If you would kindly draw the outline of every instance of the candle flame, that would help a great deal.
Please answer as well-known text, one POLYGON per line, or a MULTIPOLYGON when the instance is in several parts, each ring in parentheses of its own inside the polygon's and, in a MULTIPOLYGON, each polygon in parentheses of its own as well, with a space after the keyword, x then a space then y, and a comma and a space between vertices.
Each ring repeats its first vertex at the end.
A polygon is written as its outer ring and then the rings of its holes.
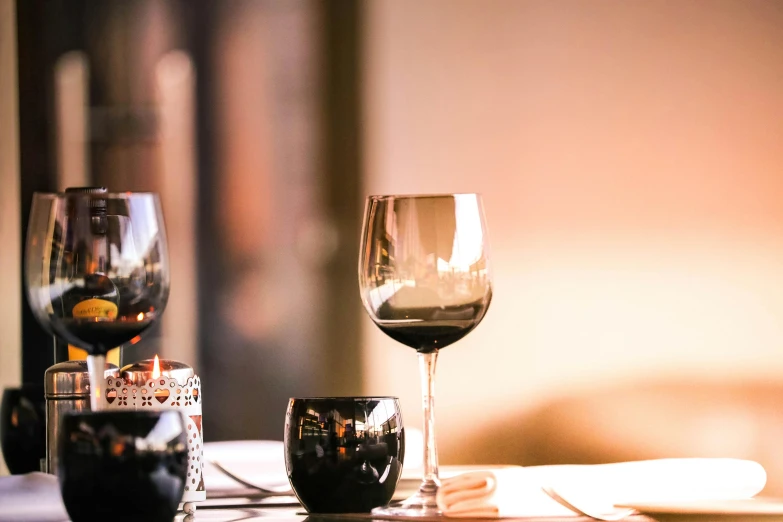
POLYGON ((161 374, 159 359, 158 355, 156 353, 154 360, 154 362, 152 374, 152 378, 155 379, 159 378, 161 374))
POLYGON ((144 320, 145 315, 143 314, 145 313, 141 312, 137 315, 137 320, 140 321, 144 320))

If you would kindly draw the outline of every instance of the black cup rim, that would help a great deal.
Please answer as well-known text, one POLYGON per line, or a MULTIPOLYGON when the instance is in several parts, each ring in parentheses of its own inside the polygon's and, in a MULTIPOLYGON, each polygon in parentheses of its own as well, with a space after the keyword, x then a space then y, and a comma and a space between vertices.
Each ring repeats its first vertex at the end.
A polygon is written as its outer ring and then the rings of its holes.
POLYGON ((288 400, 295 401, 325 401, 327 400, 336 401, 343 400, 341 401, 378 400, 399 400, 399 397, 393 396, 379 396, 374 395, 370 396, 339 396, 331 397, 327 396, 323 397, 292 397, 288 400))

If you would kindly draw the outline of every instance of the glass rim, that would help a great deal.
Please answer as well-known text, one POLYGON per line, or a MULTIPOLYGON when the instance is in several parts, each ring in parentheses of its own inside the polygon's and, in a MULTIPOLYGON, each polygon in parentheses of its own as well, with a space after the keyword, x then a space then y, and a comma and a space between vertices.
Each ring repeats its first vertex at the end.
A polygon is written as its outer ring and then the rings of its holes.
POLYGON ((376 194, 367 196, 367 200, 372 200, 374 201, 395 198, 393 199, 427 199, 448 198, 452 198, 458 196, 476 196, 481 197, 483 193, 477 192, 458 192, 454 193, 436 193, 414 194, 376 194))
POLYGON ((378 400, 399 400, 399 397, 393 396, 324 396, 319 397, 292 397, 288 399, 291 401, 323 401, 332 400, 336 401, 341 400, 345 401, 378 400))
POLYGON ((76 192, 72 193, 60 192, 43 192, 35 191, 32 197, 49 200, 65 199, 74 197, 79 198, 83 197, 87 198, 106 199, 126 199, 139 196, 156 197, 160 197, 157 192, 144 191, 138 192, 133 191, 119 192, 93 193, 84 193, 76 192))

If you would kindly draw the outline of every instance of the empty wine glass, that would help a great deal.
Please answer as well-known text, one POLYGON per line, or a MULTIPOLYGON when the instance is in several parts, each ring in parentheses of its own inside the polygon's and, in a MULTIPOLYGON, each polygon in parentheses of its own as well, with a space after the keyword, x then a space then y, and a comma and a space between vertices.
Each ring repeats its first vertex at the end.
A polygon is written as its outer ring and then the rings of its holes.
POLYGON ((485 220, 480 196, 476 194, 447 194, 416 196, 372 196, 367 199, 359 260, 359 283, 363 304, 374 323, 390 337, 418 351, 424 410, 424 478, 418 492, 398 506, 379 508, 379 514, 407 516, 431 516, 440 514, 435 499, 439 485, 437 453, 434 426, 434 377, 436 361, 439 350, 461 339, 477 326, 483 318, 491 301, 492 291, 485 220))
POLYGON ((85 349, 88 353, 88 369, 90 373, 91 407, 94 412, 102 408, 105 354, 110 349, 135 340, 163 313, 169 293, 169 268, 166 239, 160 202, 157 195, 150 193, 108 193, 104 187, 81 187, 67 190, 61 194, 38 193, 34 195, 29 222, 26 252, 26 285, 30 306, 40 324, 50 332, 68 343, 85 349))

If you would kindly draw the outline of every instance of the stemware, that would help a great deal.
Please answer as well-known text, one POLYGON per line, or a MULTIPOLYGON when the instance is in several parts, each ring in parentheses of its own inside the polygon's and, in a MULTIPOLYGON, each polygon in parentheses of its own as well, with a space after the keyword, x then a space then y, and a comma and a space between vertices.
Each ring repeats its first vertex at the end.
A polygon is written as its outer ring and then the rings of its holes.
POLYGON ((398 516, 432 516, 440 514, 435 499, 439 485, 436 441, 434 427, 434 377, 438 351, 464 337, 480 323, 488 308, 492 295, 486 228, 481 197, 477 194, 445 194, 412 196, 370 196, 366 205, 359 260, 359 283, 363 304, 370 317, 381 330, 392 338, 418 351, 424 411, 424 477, 418 492, 398 506, 380 508, 373 513, 398 516))
POLYGON ((90 382, 91 410, 102 410, 103 380, 106 354, 108 350, 126 343, 139 341, 140 335, 163 313, 169 293, 169 266, 163 218, 158 196, 151 193, 110 193, 98 186, 67 189, 63 194, 35 193, 29 223, 26 250, 26 286, 30 305, 37 319, 43 327, 66 342, 86 350, 90 382))

